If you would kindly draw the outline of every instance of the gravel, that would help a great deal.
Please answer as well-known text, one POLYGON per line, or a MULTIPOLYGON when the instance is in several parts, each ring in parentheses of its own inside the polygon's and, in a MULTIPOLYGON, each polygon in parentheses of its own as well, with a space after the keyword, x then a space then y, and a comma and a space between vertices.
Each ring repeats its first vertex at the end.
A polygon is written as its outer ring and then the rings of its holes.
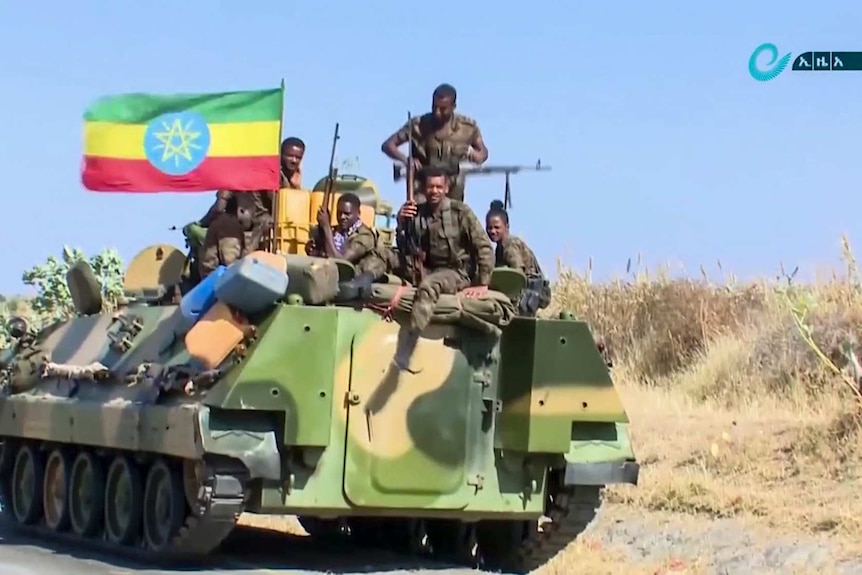
POLYGON ((683 565, 697 563, 706 573, 718 575, 781 574, 816 572, 826 575, 862 574, 862 557, 840 559, 841 547, 826 538, 780 534, 759 528, 739 519, 715 519, 657 514, 643 514, 623 509, 608 509, 611 513, 605 514, 587 531, 587 535, 606 547, 623 553, 633 564, 674 560, 683 565))

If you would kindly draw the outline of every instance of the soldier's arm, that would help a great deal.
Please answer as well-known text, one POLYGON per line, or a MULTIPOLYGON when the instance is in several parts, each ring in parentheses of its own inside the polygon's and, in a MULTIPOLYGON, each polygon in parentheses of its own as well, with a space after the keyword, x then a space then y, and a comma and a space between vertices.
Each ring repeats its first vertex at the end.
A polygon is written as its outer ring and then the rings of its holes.
POLYGON ((199 271, 202 278, 213 272, 219 266, 218 236, 219 232, 217 224, 208 227, 202 246, 199 264, 199 271))
POLYGON ((369 229, 363 227, 355 234, 349 238, 345 245, 344 252, 341 257, 355 265, 374 249, 375 245, 375 238, 373 232, 369 229))
POLYGON ((478 164, 481 164, 487 161, 489 154, 487 146, 485 144, 478 122, 474 127, 474 132, 470 144, 473 149, 471 156, 473 161, 478 164))
POLYGON ((381 146, 381 150, 390 158, 400 162, 405 165, 408 163, 408 157, 397 149, 408 141, 411 128, 409 121, 405 123, 401 128, 386 139, 381 146))
POLYGON ((199 221, 200 226, 208 227, 216 216, 225 211, 228 201, 233 195, 231 191, 225 190, 219 190, 216 195, 216 200, 205 215, 199 221))
POLYGON ((476 276, 473 280, 473 285, 480 286, 487 286, 490 284, 491 276, 495 264, 493 249, 490 241, 482 224, 472 210, 468 208, 461 213, 464 229, 467 235, 470 246, 477 264, 476 269, 476 276))
POLYGON ((250 244, 253 246, 259 246, 264 235, 269 233, 273 226, 273 218, 269 213, 265 213, 259 216, 257 224, 253 228, 250 244))
POLYGON ((520 249, 518 247, 509 237, 506 241, 502 242, 502 256, 503 262, 506 266, 523 271, 525 268, 525 262, 520 249))

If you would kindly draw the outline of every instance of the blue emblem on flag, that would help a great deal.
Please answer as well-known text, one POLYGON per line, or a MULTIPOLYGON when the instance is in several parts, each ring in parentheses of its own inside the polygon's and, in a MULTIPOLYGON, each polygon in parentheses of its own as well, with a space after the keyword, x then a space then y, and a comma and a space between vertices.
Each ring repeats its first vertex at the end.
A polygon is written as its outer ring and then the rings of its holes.
POLYGON ((175 113, 163 114, 150 122, 146 129, 143 142, 145 154, 149 162, 160 172, 173 176, 185 175, 199 166, 206 158, 210 145, 210 132, 206 121, 197 113, 186 111, 175 113))

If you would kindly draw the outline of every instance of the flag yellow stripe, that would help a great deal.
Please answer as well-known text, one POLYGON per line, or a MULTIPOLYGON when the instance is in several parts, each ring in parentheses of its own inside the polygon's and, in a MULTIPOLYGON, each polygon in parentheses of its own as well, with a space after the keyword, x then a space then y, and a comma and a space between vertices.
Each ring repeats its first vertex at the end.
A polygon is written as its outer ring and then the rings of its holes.
MULTIPOLYGON (((244 157, 277 155, 280 142, 280 121, 262 121, 242 123, 212 123, 208 125, 210 133, 210 144, 207 157, 244 157)), ((84 155, 134 160, 145 160, 144 139, 147 126, 143 124, 122 124, 107 122, 84 122, 84 155)))

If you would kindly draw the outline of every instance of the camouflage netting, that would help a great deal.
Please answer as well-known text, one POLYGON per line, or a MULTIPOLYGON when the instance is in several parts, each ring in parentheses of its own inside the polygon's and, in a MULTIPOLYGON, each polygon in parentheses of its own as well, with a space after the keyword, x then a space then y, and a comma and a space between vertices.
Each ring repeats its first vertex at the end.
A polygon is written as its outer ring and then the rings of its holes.
MULTIPOLYGON (((493 335, 499 335, 500 329, 511 322, 516 313, 516 307, 509 298, 500 292, 489 290, 486 295, 480 298, 468 298, 461 295, 442 295, 436 305, 431 323, 457 325, 474 329, 493 335)), ((386 284, 373 284, 371 297, 363 301, 365 306, 391 316, 400 323, 408 320, 413 308, 413 303, 416 296, 416 288, 386 284)))

